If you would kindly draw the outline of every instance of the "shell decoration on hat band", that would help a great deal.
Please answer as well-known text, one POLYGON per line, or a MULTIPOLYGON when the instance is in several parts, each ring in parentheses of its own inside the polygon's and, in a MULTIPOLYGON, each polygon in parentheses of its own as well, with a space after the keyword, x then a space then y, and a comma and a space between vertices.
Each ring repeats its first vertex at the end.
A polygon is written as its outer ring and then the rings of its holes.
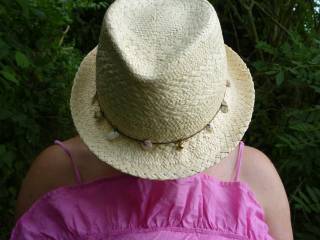
MULTIPOLYGON (((206 126, 199 131, 184 139, 179 140, 172 142, 165 142, 161 143, 153 142, 149 139, 147 139, 143 141, 127 136, 124 134, 119 132, 118 129, 114 128, 109 132, 105 135, 106 140, 112 141, 120 136, 120 134, 133 140, 140 142, 142 149, 146 150, 150 150, 153 148, 154 144, 168 144, 173 143, 177 150, 182 150, 186 145, 187 140, 195 135, 201 131, 205 129, 210 132, 212 133, 213 131, 213 126, 211 120, 206 126)), ((101 111, 100 107, 98 110, 96 110, 94 114, 94 118, 98 121, 105 120, 107 121, 107 118, 105 117, 105 113, 101 111)), ((228 106, 224 98, 221 103, 221 105, 219 109, 215 115, 220 111, 224 113, 228 113, 228 106)), ((97 101, 98 101, 97 97, 96 93, 92 100, 92 104, 93 104, 97 101)), ((230 87, 231 86, 229 78, 226 82, 226 87, 230 87)))

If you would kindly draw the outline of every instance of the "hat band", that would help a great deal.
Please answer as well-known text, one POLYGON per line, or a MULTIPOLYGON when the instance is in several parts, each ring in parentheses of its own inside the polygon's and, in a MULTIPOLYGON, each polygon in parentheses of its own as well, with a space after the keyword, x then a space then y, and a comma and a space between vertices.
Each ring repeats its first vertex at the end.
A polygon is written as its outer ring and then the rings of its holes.
POLYGON ((113 133, 111 133, 109 141, 117 137, 119 135, 115 133, 118 133, 132 140, 137 141, 141 143, 145 143, 147 142, 150 144, 167 144, 174 143, 179 145, 180 147, 183 142, 184 142, 202 131, 208 127, 211 128, 210 124, 216 116, 220 110, 224 113, 228 112, 228 106, 225 100, 224 100, 227 88, 230 87, 230 82, 228 79, 226 86, 223 99, 221 103, 220 107, 209 122, 202 128, 198 131, 187 137, 172 141, 158 142, 154 142, 150 140, 152 139, 147 139, 143 140, 137 139, 131 136, 129 136, 124 133, 112 124, 110 120, 107 117, 105 113, 101 110, 97 95, 97 91, 95 94, 92 100, 92 105, 96 102, 98 103, 99 109, 95 114, 94 117, 100 122, 103 118, 104 119, 110 124, 113 129, 113 133))

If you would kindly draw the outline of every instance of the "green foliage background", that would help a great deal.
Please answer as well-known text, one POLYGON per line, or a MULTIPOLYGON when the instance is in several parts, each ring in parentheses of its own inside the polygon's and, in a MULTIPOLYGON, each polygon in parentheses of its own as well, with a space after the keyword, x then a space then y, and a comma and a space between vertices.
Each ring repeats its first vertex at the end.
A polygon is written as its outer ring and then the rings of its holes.
MULTIPOLYGON (((256 91, 256 103, 253 119, 245 138, 246 143, 264 151, 273 161, 278 170, 286 188, 290 203, 295 239, 312 240, 320 239, 320 163, 319 159, 320 125, 320 107, 319 103, 320 83, 320 25, 319 2, 315 0, 212 0, 220 18, 226 43, 231 46, 244 58, 253 74, 256 91)), ((68 103, 72 80, 81 60, 98 42, 100 26, 105 11, 112 1, 90 0, 2 0, 0 4, 0 184, 0 239, 8 239, 10 231, 14 223, 14 214, 15 200, 23 178, 33 158, 56 138, 65 139, 75 134, 69 112, 68 103)))

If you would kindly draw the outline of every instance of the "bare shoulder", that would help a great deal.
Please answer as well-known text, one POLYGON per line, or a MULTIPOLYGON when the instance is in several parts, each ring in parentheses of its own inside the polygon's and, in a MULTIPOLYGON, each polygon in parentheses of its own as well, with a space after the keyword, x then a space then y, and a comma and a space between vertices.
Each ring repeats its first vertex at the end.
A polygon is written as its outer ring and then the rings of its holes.
MULTIPOLYGON (((69 157, 60 146, 54 144, 43 150, 33 161, 22 183, 17 201, 16 212, 16 220, 31 207, 34 202, 40 198, 46 193, 59 187, 71 185, 75 185, 77 182, 71 161, 69 157)), ((78 136, 66 140, 62 142, 71 153, 73 159, 79 171, 83 182, 89 182, 99 178, 117 175, 121 174, 121 173, 98 159, 87 147, 78 136)))
POLYGON ((243 154, 243 158, 240 175, 240 179, 246 182, 254 193, 258 201, 264 209, 266 222, 268 223, 271 236, 272 236, 276 239, 285 240, 293 239, 290 215, 290 209, 285 189, 281 179, 277 171, 269 157, 261 151, 253 147, 245 146, 243 154))
POLYGON ((16 212, 16 218, 18 218, 38 199, 47 192, 56 188, 62 186, 74 183, 74 177, 72 173, 70 165, 70 161, 67 156, 58 145, 51 145, 42 151, 33 161, 22 183, 17 201, 16 212))

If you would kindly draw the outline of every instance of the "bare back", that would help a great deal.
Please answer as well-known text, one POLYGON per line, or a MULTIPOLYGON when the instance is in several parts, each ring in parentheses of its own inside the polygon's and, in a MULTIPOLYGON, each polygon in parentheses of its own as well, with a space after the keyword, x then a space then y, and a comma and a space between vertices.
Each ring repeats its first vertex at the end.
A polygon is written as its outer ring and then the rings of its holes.
MULTIPOLYGON (((88 149, 79 136, 63 141, 63 145, 68 149, 69 153, 65 151, 57 144, 51 146, 40 154, 36 159, 30 169, 24 181, 18 198, 16 215, 18 219, 32 204, 44 194, 58 187, 77 184, 80 178, 82 183, 90 182, 102 178, 117 176, 125 174, 108 165, 100 160, 88 149), (77 169, 78 173, 73 169, 77 169)), ((272 163, 263 153, 256 149, 245 145, 243 152, 242 161, 239 170, 239 176, 238 180, 247 184, 255 195, 257 200, 264 210, 266 214, 266 219, 274 236, 286 236, 286 238, 275 238, 278 239, 292 239, 292 231, 290 219, 290 211, 288 202, 285 191, 280 178, 272 163), (274 208, 274 201, 278 202, 277 209, 274 208)), ((232 181, 234 177, 236 162, 239 148, 237 146, 226 158, 216 165, 204 171, 204 173, 213 176, 221 181, 232 181)))

